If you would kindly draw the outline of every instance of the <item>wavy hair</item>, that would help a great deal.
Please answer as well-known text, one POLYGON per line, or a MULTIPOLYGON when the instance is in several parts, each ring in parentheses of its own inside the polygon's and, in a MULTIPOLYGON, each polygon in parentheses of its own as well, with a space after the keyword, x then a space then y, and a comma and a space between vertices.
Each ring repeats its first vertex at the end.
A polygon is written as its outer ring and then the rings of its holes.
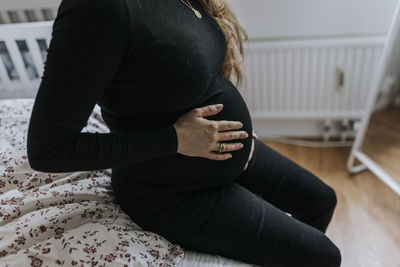
POLYGON ((227 42, 227 51, 222 66, 221 66, 223 74, 232 81, 234 76, 236 80, 234 85, 238 86, 245 75, 240 64, 244 57, 243 42, 248 40, 248 36, 246 31, 240 24, 230 5, 227 0, 200 0, 201 3, 210 16, 214 18, 219 25, 225 35, 227 42))

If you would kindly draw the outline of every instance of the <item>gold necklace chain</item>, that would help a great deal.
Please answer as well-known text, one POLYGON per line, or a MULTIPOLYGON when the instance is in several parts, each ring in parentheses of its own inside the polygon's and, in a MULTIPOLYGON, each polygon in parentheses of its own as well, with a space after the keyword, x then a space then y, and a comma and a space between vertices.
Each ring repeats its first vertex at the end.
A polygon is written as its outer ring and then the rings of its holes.
POLYGON ((181 2, 190 8, 199 19, 203 18, 202 17, 201 13, 196 9, 194 8, 193 7, 189 2, 187 3, 182 0, 180 0, 181 2))

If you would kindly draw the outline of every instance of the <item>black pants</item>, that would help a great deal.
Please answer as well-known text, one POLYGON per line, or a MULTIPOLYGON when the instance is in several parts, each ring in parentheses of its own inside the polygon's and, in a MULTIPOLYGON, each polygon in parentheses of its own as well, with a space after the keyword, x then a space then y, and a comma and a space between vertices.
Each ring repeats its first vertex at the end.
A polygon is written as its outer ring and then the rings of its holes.
POLYGON ((260 141, 256 139, 253 157, 246 170, 233 183, 204 190, 141 198, 125 198, 117 200, 125 212, 142 228, 160 234, 171 242, 181 245, 182 248, 211 254, 216 254, 248 263, 265 266, 339 267, 341 262, 341 255, 339 250, 329 238, 324 234, 333 214, 337 201, 335 191, 313 174, 260 141), (291 213, 289 217, 285 212, 291 213))

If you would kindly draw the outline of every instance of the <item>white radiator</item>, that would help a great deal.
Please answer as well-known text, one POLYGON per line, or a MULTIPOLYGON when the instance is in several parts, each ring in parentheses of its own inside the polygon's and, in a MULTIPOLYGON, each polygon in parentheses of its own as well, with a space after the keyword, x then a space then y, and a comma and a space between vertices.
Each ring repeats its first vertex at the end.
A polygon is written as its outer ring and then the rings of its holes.
POLYGON ((255 117, 282 118, 307 118, 346 117, 359 116, 363 110, 370 84, 383 46, 384 38, 370 38, 300 41, 274 42, 255 42, 247 44, 246 57, 243 63, 247 78, 247 87, 240 89, 255 117), (343 86, 340 86, 339 77, 339 69, 343 69, 343 86))
POLYGON ((326 121, 347 119, 354 120, 360 119, 365 106, 372 79, 384 42, 384 37, 372 37, 346 38, 303 40, 274 41, 253 41, 246 44, 246 52, 243 64, 247 79, 239 88, 248 105, 255 125, 262 137, 271 134, 296 135, 321 135, 321 129, 326 121))

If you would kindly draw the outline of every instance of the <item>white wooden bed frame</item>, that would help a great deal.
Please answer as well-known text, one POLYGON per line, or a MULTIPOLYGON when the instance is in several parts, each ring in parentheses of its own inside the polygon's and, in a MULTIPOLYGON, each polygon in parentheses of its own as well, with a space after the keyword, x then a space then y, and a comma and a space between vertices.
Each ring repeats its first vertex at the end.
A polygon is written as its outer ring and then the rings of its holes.
POLYGON ((0 0, 0 24, 6 24, 26 22, 41 21, 54 20, 56 15, 60 0, 0 0))
POLYGON ((0 25, 0 98, 34 97, 38 89, 43 71, 44 61, 46 56, 52 28, 52 21, 46 21, 42 22, 35 22, 8 24, 0 25), (27 47, 29 53, 25 52, 27 47), (6 47, 6 52, 2 48, 6 47), (25 49, 21 49, 24 45, 25 49))
POLYGON ((0 98, 31 98, 35 97, 43 72, 44 61, 47 54, 47 50, 51 37, 52 25, 59 5, 62 0, 0 0, 0 98))

